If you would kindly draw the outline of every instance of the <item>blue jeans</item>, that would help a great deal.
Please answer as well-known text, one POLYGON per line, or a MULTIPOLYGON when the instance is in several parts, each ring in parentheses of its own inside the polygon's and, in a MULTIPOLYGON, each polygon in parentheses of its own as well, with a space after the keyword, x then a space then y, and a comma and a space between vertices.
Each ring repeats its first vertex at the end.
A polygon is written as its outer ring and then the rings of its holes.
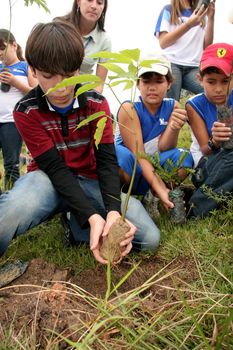
MULTIPOLYGON (((0 197, 0 256, 3 255, 11 241, 15 237, 24 233, 29 229, 34 227, 52 216, 56 213, 69 210, 69 208, 63 199, 54 188, 48 176, 43 172, 39 170, 24 175, 19 178, 14 185, 11 191, 3 193, 0 197)), ((133 243, 136 248, 141 249, 147 249, 152 250, 157 248, 159 244, 160 234, 159 230, 144 208, 140 201, 135 198, 131 197, 129 203, 127 214, 127 218, 137 227, 137 231, 133 243)), ((89 179, 82 177, 77 177, 77 181, 79 181, 80 185, 93 204, 104 217, 106 215, 99 186, 98 181, 89 179)), ((89 239, 89 229, 82 229, 76 221, 75 226, 76 233, 75 238, 79 241, 83 240, 86 241, 89 239)), ((123 208, 125 198, 123 194, 122 203, 123 208)))
POLYGON ((9 122, 7 123, 0 123, 0 147, 2 150, 4 165, 4 177, 5 181, 4 186, 6 190, 10 188, 13 184, 20 176, 19 159, 22 146, 22 139, 16 127, 14 122, 9 122))
POLYGON ((170 89, 167 94, 167 97, 172 98, 173 98, 178 101, 180 100, 180 96, 182 88, 194 94, 198 94, 203 92, 203 88, 199 83, 197 79, 197 73, 199 72, 199 68, 198 67, 186 66, 178 65, 173 63, 171 64, 172 70, 172 75, 173 75, 175 79, 170 89))

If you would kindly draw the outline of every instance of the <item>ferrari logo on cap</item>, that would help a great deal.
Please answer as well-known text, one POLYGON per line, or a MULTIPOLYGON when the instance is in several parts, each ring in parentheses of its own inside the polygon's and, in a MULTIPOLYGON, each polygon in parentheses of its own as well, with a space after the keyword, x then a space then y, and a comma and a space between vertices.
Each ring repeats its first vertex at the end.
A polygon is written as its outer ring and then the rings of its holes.
POLYGON ((226 49, 222 48, 219 48, 217 51, 217 56, 220 58, 224 57, 226 54, 226 49))

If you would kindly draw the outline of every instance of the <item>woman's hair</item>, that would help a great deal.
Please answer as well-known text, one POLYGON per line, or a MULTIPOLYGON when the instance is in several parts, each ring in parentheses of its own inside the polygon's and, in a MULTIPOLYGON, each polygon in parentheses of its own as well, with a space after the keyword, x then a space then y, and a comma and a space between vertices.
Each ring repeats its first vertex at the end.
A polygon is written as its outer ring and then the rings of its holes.
POLYGON ((49 23, 38 23, 32 30, 27 40, 25 54, 26 59, 28 63, 32 68, 55 75, 58 74, 65 75, 74 72, 80 68, 84 55, 84 48, 81 36, 78 31, 72 23, 57 20, 49 23))
MULTIPOLYGON (((186 1, 184 0, 171 0, 171 24, 180 24, 180 19, 182 11, 186 8, 185 3, 186 5, 186 1)), ((191 6, 192 12, 193 12, 197 6, 198 2, 198 0, 189 0, 190 8, 191 6)))
MULTIPOLYGON (((59 17, 56 17, 55 20, 63 20, 68 21, 74 24, 75 26, 75 27, 79 28, 80 12, 80 10, 77 4, 77 0, 74 0, 71 12, 70 11, 67 15, 59 17)), ((104 0, 104 8, 102 13, 100 17, 97 22, 100 30, 105 31, 104 27, 105 21, 105 17, 108 3, 107 0, 104 0)))

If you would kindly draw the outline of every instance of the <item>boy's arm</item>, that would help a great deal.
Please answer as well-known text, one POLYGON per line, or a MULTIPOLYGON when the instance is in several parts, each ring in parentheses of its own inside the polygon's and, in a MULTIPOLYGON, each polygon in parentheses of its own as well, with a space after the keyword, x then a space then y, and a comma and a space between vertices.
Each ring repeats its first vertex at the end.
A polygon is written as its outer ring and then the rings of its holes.
POLYGON ((48 176, 53 184, 58 193, 66 200, 68 204, 71 208, 79 223, 82 227, 86 224, 89 218, 94 214, 98 214, 96 210, 87 199, 78 182, 70 170, 59 155, 56 148, 52 148, 35 158, 35 160, 40 169, 44 171, 48 176))
POLYGON ((116 157, 115 149, 114 144, 99 144, 98 149, 95 146, 95 152, 97 167, 97 173, 101 191, 103 199, 107 212, 114 211, 121 212, 120 185, 120 180, 118 172, 118 165, 116 157))
POLYGON ((190 126, 194 135, 196 138, 200 147, 201 151, 203 155, 208 155, 212 153, 211 149, 208 146, 209 135, 207 129, 206 125, 204 121, 199 114, 195 111, 191 105, 187 103, 186 105, 186 109, 190 126))

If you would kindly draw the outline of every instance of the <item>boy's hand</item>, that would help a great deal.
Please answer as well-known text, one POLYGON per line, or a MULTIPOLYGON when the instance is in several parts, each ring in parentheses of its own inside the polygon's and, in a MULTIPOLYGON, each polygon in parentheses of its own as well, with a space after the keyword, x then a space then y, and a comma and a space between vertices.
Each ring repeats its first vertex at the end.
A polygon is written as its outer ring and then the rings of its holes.
POLYGON ((91 249, 96 260, 102 264, 106 264, 109 262, 108 261, 102 258, 100 254, 100 248, 102 236, 104 230, 105 224, 105 220, 98 214, 94 214, 89 218, 90 230, 90 249, 91 249))
POLYGON ((229 141, 232 135, 231 128, 225 125, 224 123, 220 122, 214 122, 212 129, 212 139, 214 143, 216 146, 220 146, 220 143, 223 141, 229 141))
POLYGON ((157 189, 157 194, 161 201, 163 205, 166 210, 170 209, 174 207, 174 204, 170 201, 169 196, 169 192, 171 191, 167 188, 160 190, 159 192, 157 189))
MULTIPOLYGON (((125 238, 120 244, 121 247, 125 247, 125 249, 122 253, 122 258, 128 254, 131 251, 132 247, 132 241, 134 237, 134 235, 137 229, 136 228, 130 221, 126 220, 130 227, 130 231, 125 235, 125 238)), ((107 216, 106 219, 106 223, 104 229, 103 236, 106 236, 108 233, 111 226, 116 220, 118 218, 122 216, 116 211, 110 211, 107 216)))
POLYGON ((168 124, 172 130, 177 131, 175 130, 180 130, 183 126, 187 120, 187 114, 185 110, 180 108, 174 108, 173 112, 172 113, 168 124))

